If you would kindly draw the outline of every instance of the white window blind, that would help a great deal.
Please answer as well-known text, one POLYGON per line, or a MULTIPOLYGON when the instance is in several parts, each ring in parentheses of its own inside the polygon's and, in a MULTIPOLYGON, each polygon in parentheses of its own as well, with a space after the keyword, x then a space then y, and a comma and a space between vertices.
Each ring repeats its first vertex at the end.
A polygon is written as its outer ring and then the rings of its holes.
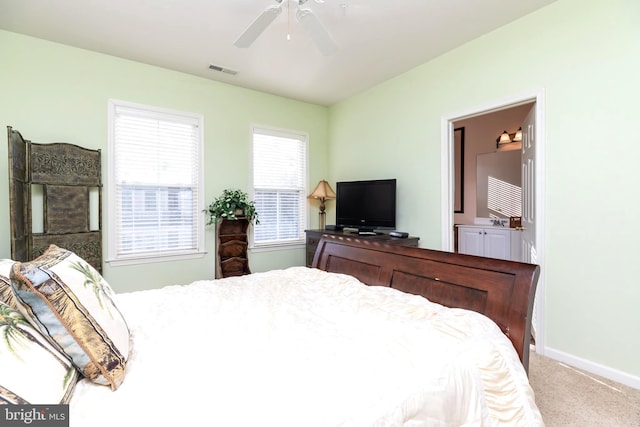
POLYGON ((304 242, 304 232, 307 214, 306 194, 307 136, 299 134, 258 128, 253 128, 253 179, 254 199, 260 222, 254 227, 254 246, 295 243, 304 242))
POLYGON ((110 179, 110 255, 110 260, 151 259, 202 253, 203 235, 201 180, 202 175, 201 160, 201 116, 156 109, 152 107, 135 106, 113 102, 111 106, 110 179))

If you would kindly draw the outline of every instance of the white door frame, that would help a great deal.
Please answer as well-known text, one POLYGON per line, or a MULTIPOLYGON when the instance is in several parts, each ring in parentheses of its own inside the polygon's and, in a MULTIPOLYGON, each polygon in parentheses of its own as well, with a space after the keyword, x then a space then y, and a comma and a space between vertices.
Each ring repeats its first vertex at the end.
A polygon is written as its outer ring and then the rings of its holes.
POLYGON ((545 105, 544 90, 541 88, 520 94, 493 101, 455 113, 443 115, 441 119, 441 202, 442 212, 441 244, 442 250, 452 251, 454 247, 453 241, 454 211, 454 145, 453 124, 457 121, 529 103, 535 102, 535 119, 536 137, 535 154, 536 158, 535 167, 536 203, 535 201, 536 238, 537 261, 541 268, 536 295, 536 312, 534 316, 536 335, 536 352, 544 354, 545 343, 544 336, 544 311, 545 243, 544 239, 545 231, 545 205, 545 184, 544 180, 546 131, 545 130, 545 105))

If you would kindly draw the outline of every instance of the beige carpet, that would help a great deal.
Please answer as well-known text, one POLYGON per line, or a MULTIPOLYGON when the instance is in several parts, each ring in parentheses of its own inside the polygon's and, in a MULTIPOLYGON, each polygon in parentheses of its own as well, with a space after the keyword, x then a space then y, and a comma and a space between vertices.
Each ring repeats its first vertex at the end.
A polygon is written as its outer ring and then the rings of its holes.
POLYGON ((564 426, 579 426, 583 427, 598 426, 614 427, 623 426, 631 426, 640 427, 640 391, 576 369, 548 358, 539 355, 532 351, 530 356, 529 379, 536 396, 536 401, 547 427, 564 426))

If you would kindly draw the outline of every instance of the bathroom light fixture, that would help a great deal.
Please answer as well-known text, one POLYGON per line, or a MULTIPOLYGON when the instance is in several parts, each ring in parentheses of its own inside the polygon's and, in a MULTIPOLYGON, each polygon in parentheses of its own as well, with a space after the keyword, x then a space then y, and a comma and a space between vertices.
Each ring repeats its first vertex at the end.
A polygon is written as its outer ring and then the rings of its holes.
POLYGON ((496 146, 498 149, 502 145, 518 142, 522 142, 522 131, 521 127, 514 133, 509 133, 505 130, 496 140, 496 146))
POLYGON ((497 139, 497 146, 501 145, 502 144, 507 144, 512 142, 512 140, 508 132, 505 130, 497 139))
POLYGON ((519 128, 516 132, 513 139, 513 142, 518 142, 522 141, 522 129, 520 126, 519 128))

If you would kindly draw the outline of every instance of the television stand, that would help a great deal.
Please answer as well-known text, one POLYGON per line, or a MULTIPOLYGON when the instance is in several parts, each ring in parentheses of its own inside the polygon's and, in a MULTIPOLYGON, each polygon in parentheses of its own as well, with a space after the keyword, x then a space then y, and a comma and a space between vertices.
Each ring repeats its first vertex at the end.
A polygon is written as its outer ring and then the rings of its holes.
POLYGON ((306 236, 306 266, 311 267, 314 255, 319 242, 323 235, 330 235, 343 236, 348 238, 377 241, 382 243, 418 247, 419 237, 410 236, 405 238, 392 237, 385 233, 379 234, 373 232, 373 234, 361 234, 357 231, 350 231, 318 230, 305 230, 306 236))

